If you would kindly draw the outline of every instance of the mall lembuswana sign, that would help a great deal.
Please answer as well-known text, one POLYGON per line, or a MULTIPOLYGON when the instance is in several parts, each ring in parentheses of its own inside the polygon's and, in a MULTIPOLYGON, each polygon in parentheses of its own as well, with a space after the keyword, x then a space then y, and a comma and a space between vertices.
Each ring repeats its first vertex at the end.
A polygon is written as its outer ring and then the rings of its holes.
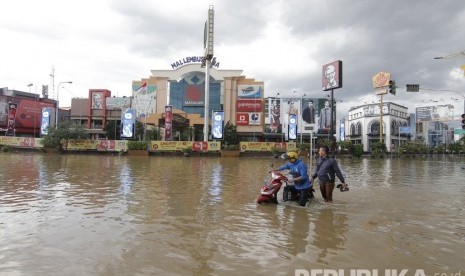
MULTIPOLYGON (((193 56, 191 57, 186 57, 171 64, 172 69, 176 69, 184 65, 191 63, 201 63, 204 61, 204 57, 200 56, 193 56)), ((219 63, 216 59, 216 57, 214 57, 211 62, 211 66, 217 68, 219 68, 219 63)))

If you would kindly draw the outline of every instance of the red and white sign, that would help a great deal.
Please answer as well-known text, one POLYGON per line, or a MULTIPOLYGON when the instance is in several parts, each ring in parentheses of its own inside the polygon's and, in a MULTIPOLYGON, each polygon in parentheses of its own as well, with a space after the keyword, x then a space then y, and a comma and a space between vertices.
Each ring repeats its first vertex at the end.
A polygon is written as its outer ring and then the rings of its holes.
POLYGON ((262 102, 261 100, 247 99, 239 99, 241 100, 237 100, 237 112, 261 112, 262 110, 262 102))
POLYGON ((247 113, 236 113, 236 125, 248 125, 249 123, 249 114, 247 113))

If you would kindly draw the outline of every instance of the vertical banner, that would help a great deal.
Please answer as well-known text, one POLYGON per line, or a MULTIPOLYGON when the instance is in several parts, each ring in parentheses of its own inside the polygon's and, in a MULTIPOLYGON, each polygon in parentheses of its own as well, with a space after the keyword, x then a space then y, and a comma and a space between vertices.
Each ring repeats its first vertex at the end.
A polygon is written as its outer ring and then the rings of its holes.
POLYGON ((344 119, 340 121, 340 141, 345 141, 345 121, 344 119))
POLYGON ((213 111, 212 114, 212 129, 213 127, 212 135, 212 139, 217 139, 215 140, 222 139, 223 139, 224 113, 223 111, 213 111))
POLYGON ((41 122, 40 134, 42 135, 46 135, 48 134, 48 130, 51 124, 52 114, 55 114, 52 112, 52 108, 48 107, 46 107, 42 109, 41 122))
POLYGON ((17 107, 18 107, 16 103, 10 103, 12 102, 8 103, 8 115, 7 130, 5 134, 7 136, 14 136, 15 134, 15 127, 16 115, 17 107))
POLYGON ((280 108, 280 99, 277 98, 273 98, 269 100, 271 100, 271 104, 269 106, 270 129, 272 133, 278 133, 280 129, 281 123, 281 118, 280 120, 281 115, 280 108))
POLYGON ((172 130, 172 124, 173 118, 172 107, 171 105, 167 105, 166 107, 165 105, 165 141, 170 141, 173 139, 172 130))
POLYGON ((127 109, 123 112, 121 120, 122 124, 121 138, 134 138, 134 134, 135 114, 135 109, 127 109))
POLYGON ((288 139, 291 140, 296 140, 297 138, 297 115, 295 114, 290 114, 289 117, 288 135, 288 139))

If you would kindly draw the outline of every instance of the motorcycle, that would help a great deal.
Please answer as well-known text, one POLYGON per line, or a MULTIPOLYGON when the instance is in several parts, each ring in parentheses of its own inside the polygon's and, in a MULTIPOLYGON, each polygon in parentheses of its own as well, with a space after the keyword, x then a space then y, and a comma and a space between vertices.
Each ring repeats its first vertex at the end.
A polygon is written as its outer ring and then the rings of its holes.
MULTIPOLYGON (((261 193, 256 201, 258 204, 265 203, 273 203, 278 204, 278 193, 282 186, 285 185, 283 191, 283 201, 299 201, 300 193, 293 186, 293 179, 296 175, 289 174, 285 175, 281 173, 276 171, 271 171, 271 179, 264 184, 261 189, 261 193)), ((312 186, 309 191, 309 199, 314 197, 314 190, 312 186)))
POLYGON ((271 179, 264 184, 261 188, 261 192, 260 196, 256 199, 257 204, 266 203, 273 203, 278 204, 278 198, 277 200, 278 193, 282 185, 288 182, 289 181, 287 177, 281 173, 276 171, 272 171, 271 174, 271 179))

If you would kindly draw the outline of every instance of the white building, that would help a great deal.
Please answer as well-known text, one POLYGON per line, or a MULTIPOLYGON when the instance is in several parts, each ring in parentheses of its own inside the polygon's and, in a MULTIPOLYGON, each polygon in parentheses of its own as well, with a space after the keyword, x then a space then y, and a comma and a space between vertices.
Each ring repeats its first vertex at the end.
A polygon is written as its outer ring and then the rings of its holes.
MULTIPOLYGON (((349 116, 346 122, 346 139, 352 141, 353 144, 362 144, 365 151, 371 151, 371 145, 375 142, 379 142, 380 138, 380 104, 369 104, 361 106, 353 107, 349 110, 349 116)), ((403 145, 408 140, 408 135, 404 134, 400 134, 400 127, 407 127, 409 124, 409 117, 408 108, 391 102, 383 103, 382 111, 383 131, 383 142, 386 146, 388 151, 395 150, 400 144, 403 145)))

